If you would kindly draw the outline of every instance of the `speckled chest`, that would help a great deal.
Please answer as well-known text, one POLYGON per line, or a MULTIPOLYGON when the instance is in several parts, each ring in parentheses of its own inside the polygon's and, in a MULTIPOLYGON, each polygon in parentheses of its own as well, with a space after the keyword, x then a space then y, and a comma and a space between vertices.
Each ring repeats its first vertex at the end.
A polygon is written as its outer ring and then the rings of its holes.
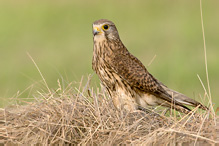
POLYGON ((103 84, 109 91, 110 92, 118 92, 123 91, 123 94, 125 94, 128 96, 134 96, 135 93, 133 91, 127 82, 120 77, 118 73, 111 67, 112 63, 117 63, 115 62, 111 62, 111 59, 116 56, 115 55, 112 48, 116 46, 110 46, 110 44, 104 41, 100 42, 96 42, 94 43, 93 58, 93 63, 92 61, 93 68, 99 77, 103 84))

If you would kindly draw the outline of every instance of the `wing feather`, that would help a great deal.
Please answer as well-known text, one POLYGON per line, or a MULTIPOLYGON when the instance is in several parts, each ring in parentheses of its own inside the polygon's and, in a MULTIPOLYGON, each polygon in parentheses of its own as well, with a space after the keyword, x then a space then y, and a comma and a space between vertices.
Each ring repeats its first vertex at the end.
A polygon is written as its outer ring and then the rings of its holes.
POLYGON ((121 78, 127 82, 128 82, 131 87, 134 87, 144 92, 153 94, 154 95, 161 98, 166 101, 176 103, 174 104, 179 105, 188 110, 191 110, 176 100, 164 90, 156 79, 150 74, 142 63, 135 57, 128 52, 123 53, 119 52, 121 53, 117 53, 117 55, 111 58, 111 60, 107 62, 111 67, 121 78))

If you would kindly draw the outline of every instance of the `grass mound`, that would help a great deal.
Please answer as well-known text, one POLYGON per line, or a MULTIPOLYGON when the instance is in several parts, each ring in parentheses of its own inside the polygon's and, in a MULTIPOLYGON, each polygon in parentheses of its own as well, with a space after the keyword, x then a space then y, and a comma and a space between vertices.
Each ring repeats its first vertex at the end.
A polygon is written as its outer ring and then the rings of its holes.
POLYGON ((132 113, 128 113, 125 111, 119 111, 115 109, 110 99, 104 90, 95 92, 90 88, 88 82, 84 87, 80 86, 78 88, 74 87, 70 84, 64 89, 59 85, 58 90, 41 93, 36 97, 34 101, 24 105, 19 105, 2 109, 0 111, 0 143, 9 144, 62 144, 103 145, 126 144, 138 145, 139 144, 144 145, 177 144, 210 144, 217 143, 219 133, 216 118, 211 116, 211 111, 201 112, 196 111, 196 114, 185 115, 175 114, 175 111, 171 111, 172 114, 168 115, 163 115, 161 110, 148 110, 147 112, 139 111, 132 113))

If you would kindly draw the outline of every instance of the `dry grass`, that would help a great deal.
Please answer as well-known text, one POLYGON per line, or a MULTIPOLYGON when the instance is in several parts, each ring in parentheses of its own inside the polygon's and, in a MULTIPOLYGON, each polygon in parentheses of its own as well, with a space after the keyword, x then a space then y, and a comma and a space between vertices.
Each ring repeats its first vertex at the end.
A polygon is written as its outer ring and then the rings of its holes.
POLYGON ((110 99, 107 95, 104 90, 93 92, 93 89, 89 87, 89 81, 83 86, 81 85, 77 88, 70 84, 65 88, 62 87, 59 82, 59 88, 53 91, 39 92, 39 95, 35 97, 35 101, 29 103, 25 105, 19 105, 2 109, 0 111, 0 143, 11 144, 62 144, 103 145, 126 144, 130 144, 134 145, 141 144, 147 145, 174 144, 178 143, 189 144, 212 144, 218 142, 219 135, 215 121, 215 117, 212 117, 211 111, 204 112, 196 111, 196 114, 185 115, 175 114, 166 116, 161 114, 163 110, 148 110, 147 112, 139 111, 132 113, 128 113, 125 111, 119 111, 115 109, 110 99))

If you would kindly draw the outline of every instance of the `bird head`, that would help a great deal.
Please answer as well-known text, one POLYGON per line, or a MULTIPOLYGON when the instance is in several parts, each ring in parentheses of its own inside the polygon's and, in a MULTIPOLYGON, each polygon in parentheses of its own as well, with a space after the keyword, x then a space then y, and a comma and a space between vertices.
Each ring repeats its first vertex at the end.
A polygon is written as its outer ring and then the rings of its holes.
POLYGON ((93 34, 94 40, 101 40, 108 39, 106 40, 110 39, 114 40, 119 39, 119 35, 115 25, 113 22, 105 19, 101 19, 96 21, 93 23, 93 34))

